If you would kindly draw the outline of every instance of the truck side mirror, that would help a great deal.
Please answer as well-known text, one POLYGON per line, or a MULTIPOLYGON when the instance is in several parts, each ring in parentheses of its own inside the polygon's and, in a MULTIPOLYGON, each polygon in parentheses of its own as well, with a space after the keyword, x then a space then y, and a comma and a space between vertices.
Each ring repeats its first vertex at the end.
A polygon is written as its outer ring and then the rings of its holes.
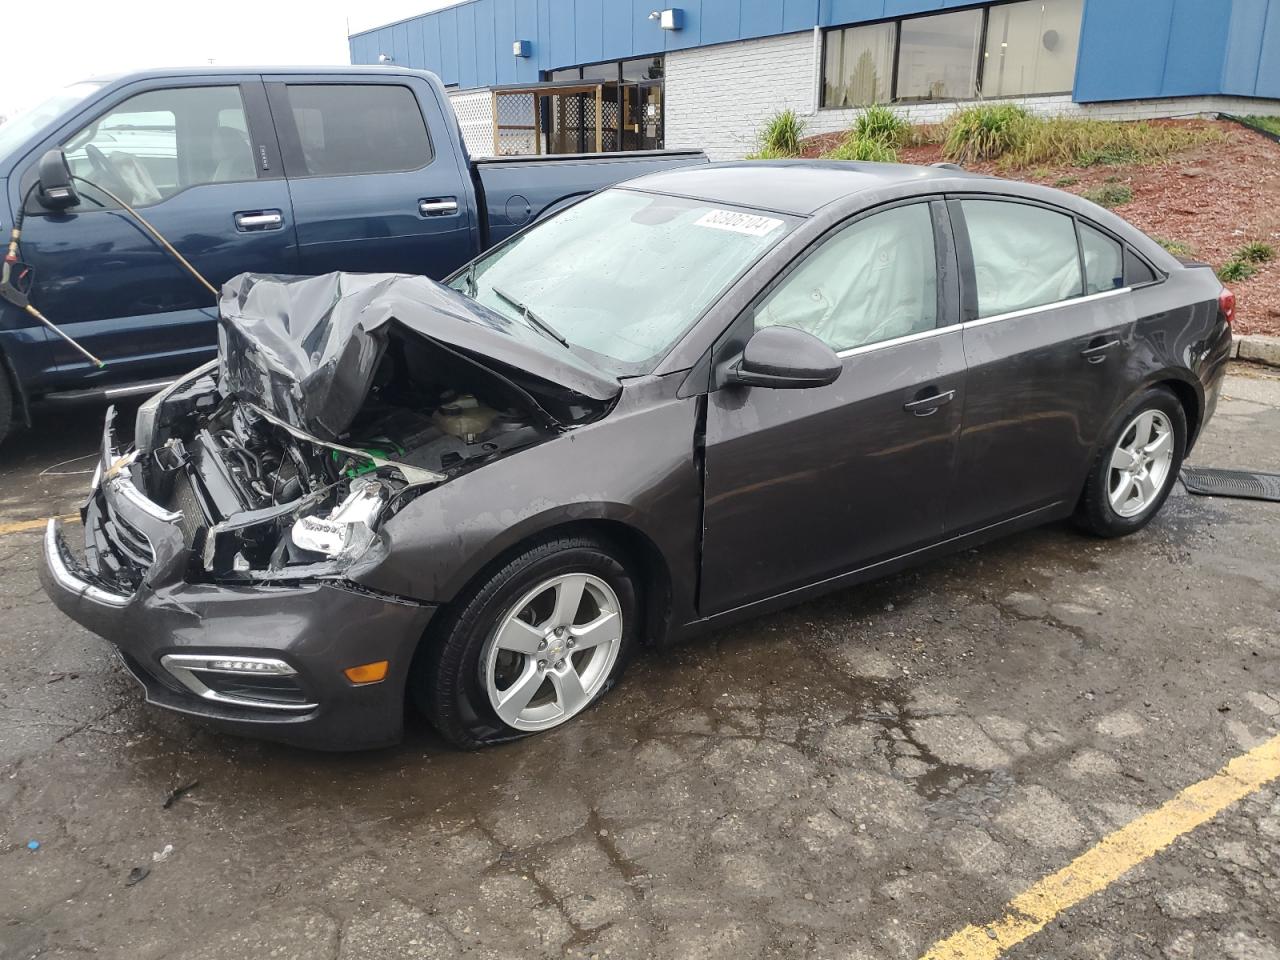
POLYGON ((38 164, 39 186, 37 193, 37 199, 41 206, 49 210, 60 211, 76 205, 81 201, 74 186, 68 162, 63 151, 56 148, 48 151, 42 156, 38 164))

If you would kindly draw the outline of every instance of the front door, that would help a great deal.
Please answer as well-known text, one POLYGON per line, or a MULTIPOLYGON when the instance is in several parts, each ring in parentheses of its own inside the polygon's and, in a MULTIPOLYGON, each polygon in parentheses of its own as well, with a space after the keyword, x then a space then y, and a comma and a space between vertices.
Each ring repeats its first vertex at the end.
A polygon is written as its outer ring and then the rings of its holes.
POLYGON ((1058 209, 1009 200, 973 197, 949 201, 972 296, 964 307, 976 318, 964 324, 964 348, 968 370, 967 397, 949 525, 954 532, 964 532, 1038 509, 1073 506, 1081 491, 1092 453, 1106 422, 1134 384, 1129 360, 1137 314, 1124 283, 1123 247, 1117 240, 1058 209))
POLYGON ((34 162, 43 150, 62 144, 77 182, 82 202, 64 213, 51 214, 31 202, 22 238, 22 256, 34 269, 33 303, 52 321, 108 364, 100 372, 60 339, 48 338, 59 381, 72 386, 163 378, 187 371, 215 354, 216 342, 216 300, 127 213, 97 187, 103 187, 134 207, 216 287, 242 271, 296 273, 295 245, 290 204, 260 81, 255 78, 219 77, 216 83, 184 80, 182 86, 147 85, 124 92, 93 119, 38 150, 23 178, 23 188, 35 178, 34 162))
POLYGON ((779 323, 811 332, 841 354, 844 370, 831 386, 804 390, 727 387, 708 398, 705 457, 704 545, 700 603, 702 615, 710 615, 899 555, 941 539, 964 391, 964 368, 954 267, 944 205, 935 201, 899 205, 863 216, 829 234, 743 318, 751 329, 779 323))
POLYGON ((447 131, 454 120, 446 120, 431 88, 425 81, 403 77, 343 79, 298 76, 266 84, 281 141, 297 225, 301 271, 306 274, 342 271, 424 274, 438 280, 472 258, 477 250, 469 171, 450 137, 433 144, 429 131, 447 131))

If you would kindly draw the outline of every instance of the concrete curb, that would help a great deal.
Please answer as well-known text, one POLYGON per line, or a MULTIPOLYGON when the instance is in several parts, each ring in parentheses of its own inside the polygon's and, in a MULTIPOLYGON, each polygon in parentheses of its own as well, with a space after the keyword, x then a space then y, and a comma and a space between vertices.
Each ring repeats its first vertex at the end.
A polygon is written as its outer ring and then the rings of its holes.
POLYGON ((1276 367, 1280 367, 1280 336, 1249 335, 1237 337, 1233 340, 1231 351, 1231 357, 1276 367))

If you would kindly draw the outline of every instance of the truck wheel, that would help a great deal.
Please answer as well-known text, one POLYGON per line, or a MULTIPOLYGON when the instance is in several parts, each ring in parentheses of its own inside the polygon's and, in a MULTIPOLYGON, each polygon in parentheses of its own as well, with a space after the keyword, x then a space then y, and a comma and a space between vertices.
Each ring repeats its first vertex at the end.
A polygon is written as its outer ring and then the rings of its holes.
POLYGON ((4 364, 0 364, 0 443, 2 443, 9 434, 11 428, 14 408, 14 388, 4 364))
POLYGON ((555 728, 575 717, 611 688, 622 672, 640 633, 636 581, 611 546, 588 536, 566 536, 543 542, 520 554, 459 599, 418 659, 410 683, 415 702, 444 737, 458 747, 473 748, 555 728))
POLYGON ((1134 533, 1147 525, 1163 505, 1178 475, 1186 449, 1187 429, 1185 413, 1178 399, 1165 389, 1153 388, 1138 397, 1126 410, 1101 449, 1091 470, 1074 519, 1079 527, 1099 537, 1117 537, 1134 533))

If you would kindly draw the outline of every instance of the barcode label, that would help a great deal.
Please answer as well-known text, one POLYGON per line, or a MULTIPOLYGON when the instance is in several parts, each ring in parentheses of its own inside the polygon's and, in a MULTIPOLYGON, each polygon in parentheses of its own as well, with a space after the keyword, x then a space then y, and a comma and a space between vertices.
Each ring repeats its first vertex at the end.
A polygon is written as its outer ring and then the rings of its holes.
POLYGON ((715 209, 707 212, 695 221, 695 225, 758 237, 764 236, 782 225, 782 220, 765 216, 737 212, 719 209, 715 209))

